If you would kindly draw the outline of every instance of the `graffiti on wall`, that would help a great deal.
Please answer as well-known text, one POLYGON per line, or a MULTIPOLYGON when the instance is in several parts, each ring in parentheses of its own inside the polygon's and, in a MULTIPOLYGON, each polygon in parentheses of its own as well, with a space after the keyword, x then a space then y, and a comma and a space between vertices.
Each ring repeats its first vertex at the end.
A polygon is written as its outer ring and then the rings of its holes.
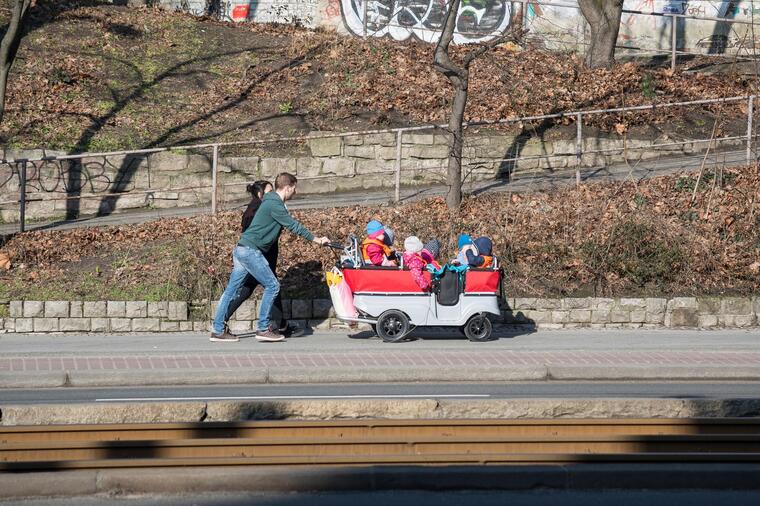
MULTIPOLYGON (((135 169, 143 162, 142 158, 132 157, 125 160, 119 159, 119 164, 114 164, 112 160, 106 157, 101 157, 93 159, 87 159, 82 162, 53 160, 29 161, 26 166, 26 192, 63 193, 70 194, 84 191, 88 193, 106 193, 112 191, 115 187, 119 187, 119 191, 128 191, 134 188, 134 180, 120 181, 117 175, 125 164, 133 165, 135 169)), ((17 193, 21 174, 21 163, 7 163, 0 166, 0 194, 17 193)))
MULTIPOLYGON (((422 41, 432 43, 438 40, 445 19, 447 0, 341 0, 341 9, 345 25, 351 33, 360 36, 387 37, 401 41, 413 37, 422 41)), ((461 44, 487 41, 504 33, 510 23, 511 11, 511 2, 503 0, 462 0, 457 13, 454 43, 461 44)))

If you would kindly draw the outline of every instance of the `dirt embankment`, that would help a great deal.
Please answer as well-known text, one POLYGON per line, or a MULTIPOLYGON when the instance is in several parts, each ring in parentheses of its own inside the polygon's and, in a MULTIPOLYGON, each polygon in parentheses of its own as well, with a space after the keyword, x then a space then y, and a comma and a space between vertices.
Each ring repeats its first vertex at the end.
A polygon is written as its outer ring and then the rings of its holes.
MULTIPOLYGON (((442 259, 452 258, 458 233, 491 236, 506 272, 506 293, 515 296, 574 296, 697 295, 731 293, 755 294, 760 283, 760 167, 725 169, 720 179, 707 172, 697 185, 697 175, 654 178, 636 183, 595 184, 553 192, 518 194, 497 193, 466 199, 460 213, 451 213, 441 198, 376 209, 356 207, 293 212, 295 216, 315 232, 339 240, 350 234, 361 236, 365 222, 374 217, 395 229, 398 245, 410 234, 426 240, 435 235, 442 241, 442 259)), ((1 297, 36 299, 212 299, 219 296, 229 276, 230 253, 239 236, 239 213, 227 212, 215 218, 208 216, 180 219, 166 219, 150 223, 68 231, 32 232, 17 236, 1 249, 12 257, 13 269, 0 274, 1 297)), ((332 253, 285 232, 281 240, 279 272, 287 296, 325 296, 323 273, 336 260, 332 253)))
MULTIPOLYGON (((82 151, 96 151, 223 140, 284 136, 312 130, 362 129, 443 121, 450 105, 450 86, 431 66, 433 46, 423 44, 361 39, 290 27, 224 23, 166 11, 108 6, 77 7, 84 2, 39 1, 33 12, 32 27, 24 39, 10 80, 6 120, 0 128, 0 135, 7 145, 82 151)), ((482 56, 472 67, 467 120, 490 120, 571 110, 722 97, 753 92, 754 84, 741 76, 689 74, 627 63, 610 70, 587 70, 576 56, 503 46, 482 56)), ((589 126, 621 132, 640 127, 665 129, 672 135, 710 135, 714 118, 720 118, 716 134, 731 128, 730 121, 744 112, 739 106, 713 107, 621 115, 595 116, 589 126)), ((459 56, 469 49, 459 48, 459 56)))

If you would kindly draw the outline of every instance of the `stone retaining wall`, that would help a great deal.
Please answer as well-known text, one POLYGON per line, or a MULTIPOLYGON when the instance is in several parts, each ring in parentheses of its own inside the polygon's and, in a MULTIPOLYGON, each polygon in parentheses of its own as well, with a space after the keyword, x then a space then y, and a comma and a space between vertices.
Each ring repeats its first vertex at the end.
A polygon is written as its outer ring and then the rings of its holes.
MULTIPOLYGON (((745 328, 760 325, 760 297, 689 297, 661 298, 511 298, 506 300, 508 308, 502 314, 502 323, 534 326, 540 329, 589 328, 699 328, 706 329, 729 328, 745 328)), ((208 331, 211 311, 213 307, 204 302, 189 303, 181 301, 159 302, 133 301, 10 301, 0 305, 0 331, 24 333, 29 332, 147 332, 208 331)), ((336 319, 329 299, 296 299, 283 301, 285 317, 299 325, 319 329, 346 328, 345 324, 336 319)), ((230 324, 232 332, 244 332, 254 330, 258 313, 258 301, 248 301, 239 308, 230 324)))
MULTIPOLYGON (((145 155, 94 156, 82 159, 80 163, 50 160, 27 163, 27 190, 29 194, 26 215, 28 219, 65 217, 74 208, 81 214, 107 213, 134 208, 165 208, 208 205, 211 199, 212 159, 210 152, 168 151, 145 155), (62 200, 78 194, 70 188, 81 188, 81 194, 95 195, 91 198, 62 200)), ((245 183, 259 179, 272 180, 280 171, 295 173, 299 179, 299 191, 304 194, 391 188, 395 185, 396 136, 393 132, 353 136, 310 139, 303 147, 290 149, 288 157, 230 156, 222 152, 219 159, 219 195, 222 205, 246 200, 245 183)), ((662 139, 627 139, 614 134, 610 136, 597 135, 584 138, 584 155, 577 160, 575 138, 549 139, 480 133, 466 136, 463 156, 465 182, 492 180, 496 178, 517 177, 522 173, 545 175, 573 171, 578 162, 582 168, 597 167, 674 155, 692 155, 706 149, 707 143, 691 143, 654 149, 651 145, 666 142, 662 139)), ((408 133, 402 136, 402 169, 400 181, 404 187, 444 183, 448 151, 446 137, 440 134, 408 133)), ((0 164, 0 201, 11 202, 19 200, 19 168, 14 164, 0 164)), ((6 149, 2 156, 7 160, 56 156, 64 153, 41 150, 19 151, 6 149)), ((0 218, 6 222, 18 221, 18 205, 7 204, 0 207, 0 218)), ((737 139, 713 144, 711 151, 743 143, 737 139)))

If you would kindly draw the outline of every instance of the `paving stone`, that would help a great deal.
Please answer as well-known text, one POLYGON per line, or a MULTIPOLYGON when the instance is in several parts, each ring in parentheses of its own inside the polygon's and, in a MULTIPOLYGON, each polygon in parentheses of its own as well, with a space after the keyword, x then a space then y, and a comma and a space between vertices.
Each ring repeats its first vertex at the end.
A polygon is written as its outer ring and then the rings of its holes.
POLYGON ((610 322, 610 310, 592 310, 591 319, 591 323, 602 324, 610 322))
POLYGON ((69 316, 73 318, 83 318, 83 301, 70 301, 70 307, 69 316))
POLYGON ((46 318, 64 318, 69 317, 69 301, 45 301, 45 305, 44 312, 46 318))
POLYGON ((560 311, 554 310, 556 311, 551 311, 551 323, 569 323, 570 319, 570 311, 564 311, 560 310, 560 311))
POLYGON ((754 313, 760 318, 760 296, 753 298, 754 313))
POLYGON ((9 313, 10 317, 15 318, 19 318, 23 317, 23 301, 19 300, 12 300, 9 304, 9 313))
POLYGON ((312 315, 311 300, 303 299, 295 299, 291 301, 291 314, 294 319, 309 319, 312 315))
POLYGON ((23 306, 23 316, 26 318, 31 318, 33 317, 40 318, 44 316, 44 301, 24 301, 23 306))
POLYGON ((324 161, 322 169, 323 174, 333 174, 337 176, 353 176, 355 173, 355 163, 352 159, 338 158, 331 158, 324 161))
POLYGON ((721 311, 723 314, 738 315, 748 315, 753 313, 752 301, 750 298, 736 297, 727 297, 722 299, 722 306, 721 311))
POLYGON ((331 328, 331 323, 329 318, 322 319, 313 319, 308 321, 308 326, 313 329, 322 330, 327 330, 331 328))
POLYGON ((2 318, 4 319, 0 319, 0 331, 13 332, 15 332, 15 319, 11 318, 2 318))
POLYGON ((331 299, 313 299, 312 303, 313 307, 313 317, 318 318, 327 318, 335 315, 332 305, 331 299))
POLYGON ((329 137, 325 138, 310 139, 307 141, 311 152, 312 156, 318 157, 341 156, 342 139, 339 137, 329 137))
MULTIPOLYGON (((180 331, 180 322, 174 321, 160 321, 159 330, 162 332, 175 332, 180 331)), ((190 323, 190 327, 192 328, 192 324, 189 322, 186 323, 190 323)))
MULTIPOLYGON (((132 331, 137 332, 153 332, 160 331, 160 320, 157 318, 132 318, 132 331)), ((147 306, 146 311, 147 313, 147 306)))
POLYGON ((364 145, 362 146, 346 146, 344 149, 344 156, 348 157, 368 159, 375 159, 375 147, 371 145, 364 145))
POLYGON ((132 320, 128 318, 110 318, 110 332, 130 332, 132 329, 132 320))
POLYGON ((168 303, 168 320, 182 321, 188 319, 188 306, 187 302, 183 301, 172 301, 168 303))
POLYGON ((164 318, 168 318, 168 302, 164 301, 158 302, 148 302, 147 307, 147 317, 164 318))
POLYGON ((127 301, 125 307, 125 316, 129 318, 145 318, 148 316, 147 311, 147 301, 127 301))
POLYGON ((610 323, 625 323, 630 322, 630 311, 626 311, 621 309, 615 309, 610 311, 610 323))
POLYGON ((34 332, 55 332, 59 330, 59 323, 58 318, 34 318, 34 332))
POLYGON ((242 303, 240 307, 237 309, 233 315, 233 319, 240 321, 248 321, 258 319, 257 302, 258 301, 249 299, 242 303))
POLYGON ((672 309, 679 308, 692 308, 697 309, 697 299, 694 297, 675 297, 670 300, 668 304, 668 308, 672 309))
POLYGON ((668 300, 664 298, 647 298, 646 303, 647 313, 656 314, 663 314, 666 312, 668 300))
POLYGON ((564 324, 560 323, 540 323, 542 324, 538 324, 538 328, 542 330, 559 330, 564 328, 564 324))
POLYGON ((60 318, 59 321, 59 331, 80 332, 89 332, 91 327, 91 320, 88 318, 60 318))
POLYGON ((102 318, 107 316, 107 306, 105 301, 85 301, 83 304, 83 317, 93 317, 102 318))
POLYGON ((192 331, 193 329, 193 322, 189 321, 185 321, 183 322, 179 322, 179 330, 184 332, 187 331, 192 331))
POLYGON ((91 318, 90 331, 93 332, 110 332, 109 320, 108 318, 91 318))
POLYGON ((205 321, 199 322, 201 321, 197 321, 193 322, 193 331, 200 332, 209 332, 211 327, 210 322, 205 321))
POLYGON ((591 299, 587 297, 583 298, 566 298, 562 299, 562 305, 563 309, 591 309, 591 299))
POLYGON ((700 315, 717 315, 721 313, 721 299, 718 297, 700 297, 697 301, 697 305, 698 311, 700 315))
POLYGON ((660 312, 654 313, 646 312, 645 323, 659 326, 663 324, 665 320, 665 312, 660 312))
POLYGON ((755 315, 719 315, 719 321, 723 326, 731 328, 741 328, 750 327, 755 325, 757 320, 755 315))
POLYGON ((618 307, 625 310, 637 310, 646 308, 646 299, 642 298, 620 298, 618 303, 618 307))
POLYGON ((15 333, 24 333, 33 332, 34 328, 34 318, 15 318, 15 333))
POLYGON ((591 315, 592 311, 584 309, 576 309, 574 310, 570 310, 569 315, 569 322, 582 323, 591 323, 591 315))
POLYGON ((705 314, 703 315, 699 315, 698 320, 698 326, 701 328, 711 328, 719 326, 719 319, 717 315, 711 314, 705 314))
POLYGON ((520 309, 536 309, 536 304, 538 299, 534 298, 514 298, 514 304, 511 308, 515 310, 520 309))
POLYGON ((600 310, 610 310, 614 306, 615 300, 612 298, 591 298, 590 303, 591 309, 600 310))
POLYGON ((552 323, 552 311, 534 310, 525 310, 514 314, 512 320, 517 323, 525 323, 529 322, 534 323, 552 323))
POLYGON ((560 309, 562 304, 561 299, 553 298, 540 298, 535 301, 535 308, 539 310, 547 310, 560 309))
POLYGON ((229 325, 230 331, 234 333, 241 332, 247 332, 251 331, 252 326, 250 320, 230 320, 229 325))
POLYGON ((698 327, 699 323, 698 313, 695 300, 694 307, 677 307, 673 309, 670 315, 670 327, 698 327))
POLYGON ((126 317, 126 301, 107 301, 107 311, 106 315, 113 318, 116 317, 126 317))
POLYGON ((646 312, 643 308, 639 310, 632 310, 630 314, 630 318, 632 323, 642 323, 646 322, 646 312))

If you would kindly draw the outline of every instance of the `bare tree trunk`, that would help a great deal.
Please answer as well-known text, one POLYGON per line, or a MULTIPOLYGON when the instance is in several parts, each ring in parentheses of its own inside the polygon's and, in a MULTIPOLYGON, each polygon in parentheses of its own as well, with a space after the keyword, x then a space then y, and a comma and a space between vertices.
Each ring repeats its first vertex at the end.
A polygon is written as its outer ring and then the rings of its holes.
POLYGON ((623 0, 578 0, 579 7, 590 28, 591 35, 590 44, 587 49, 585 59, 588 66, 592 68, 609 68, 614 64, 615 48, 620 26, 623 6, 623 0))
POLYGON ((457 15, 461 0, 450 0, 449 6, 444 23, 444 28, 435 50, 433 65, 435 69, 446 77, 454 88, 455 94, 448 126, 450 138, 448 159, 447 182, 449 189, 446 199, 447 205, 450 209, 459 208, 461 201, 461 166, 463 139, 463 126, 464 112, 467 101, 469 72, 467 67, 459 66, 452 61, 449 54, 449 47, 453 39, 457 15))
POLYGON ((2 122, 5 110, 5 100, 7 84, 7 79, 18 50, 32 0, 13 0, 11 18, 1 42, 0 43, 0 123, 2 122))

